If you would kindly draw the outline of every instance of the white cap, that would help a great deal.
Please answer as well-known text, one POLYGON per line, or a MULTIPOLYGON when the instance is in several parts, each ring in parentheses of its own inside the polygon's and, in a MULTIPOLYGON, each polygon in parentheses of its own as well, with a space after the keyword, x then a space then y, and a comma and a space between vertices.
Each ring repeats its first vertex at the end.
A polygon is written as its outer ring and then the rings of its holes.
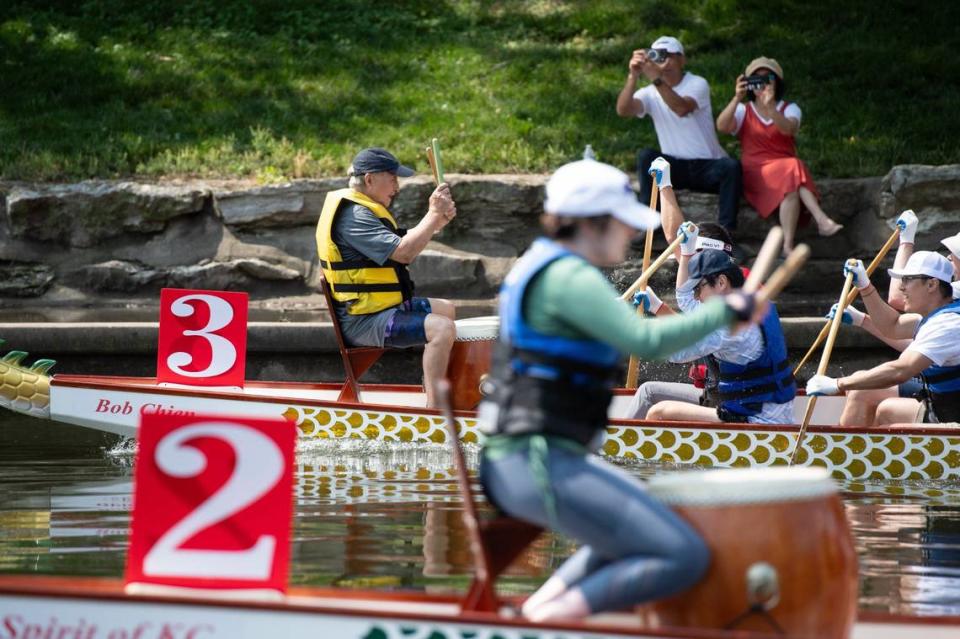
POLYGON ((955 256, 960 258, 960 233, 956 234, 958 235, 951 236, 944 239, 940 242, 955 256))
POLYGON ((684 48, 677 38, 670 36, 661 36, 653 42, 650 48, 655 49, 663 49, 670 53, 672 53, 684 55, 684 48))
POLYGON ((892 277, 901 278, 905 276, 920 275, 935 278, 950 284, 953 278, 953 269, 949 260, 936 252, 926 251, 918 251, 911 256, 902 270, 888 269, 888 273, 892 277))
POLYGON ((544 207, 548 213, 572 217, 591 217, 609 214, 632 227, 642 230, 657 228, 660 224, 659 215, 648 207, 638 202, 627 175, 613 166, 592 160, 587 159, 569 163, 561 167, 551 176, 546 185, 546 199, 544 207))

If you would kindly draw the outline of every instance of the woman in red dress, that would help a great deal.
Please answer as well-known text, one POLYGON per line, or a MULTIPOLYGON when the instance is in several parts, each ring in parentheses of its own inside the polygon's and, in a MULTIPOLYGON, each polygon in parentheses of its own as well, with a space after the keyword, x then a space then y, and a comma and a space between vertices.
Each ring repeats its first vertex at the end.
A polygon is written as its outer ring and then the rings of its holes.
POLYGON ((752 61, 737 79, 734 97, 717 118, 716 124, 720 132, 737 135, 740 140, 744 195, 753 208, 765 219, 779 208, 779 216, 784 235, 784 253, 789 252, 793 247, 798 222, 807 223, 811 214, 817 224, 820 235, 827 236, 835 234, 843 227, 831 219, 819 206, 819 195, 810 173, 804 162, 797 157, 795 137, 800 125, 801 111, 796 104, 786 102, 781 99, 785 89, 782 69, 775 59, 761 57, 752 61), (755 89, 748 88, 747 80, 749 76, 762 78, 762 86, 755 89))

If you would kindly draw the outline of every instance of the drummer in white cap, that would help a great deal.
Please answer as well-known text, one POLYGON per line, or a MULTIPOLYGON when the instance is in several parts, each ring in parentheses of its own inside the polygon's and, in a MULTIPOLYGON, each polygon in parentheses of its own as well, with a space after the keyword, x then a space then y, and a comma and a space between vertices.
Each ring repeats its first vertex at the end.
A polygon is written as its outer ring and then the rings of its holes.
POLYGON ((876 424, 920 422, 937 423, 960 421, 960 323, 960 302, 953 299, 954 270, 949 259, 931 251, 919 251, 912 255, 903 269, 890 269, 890 276, 899 279, 905 314, 901 314, 882 299, 870 281, 862 261, 850 259, 844 267, 844 273, 854 272, 854 280, 873 323, 887 338, 914 340, 897 359, 838 379, 816 374, 807 384, 807 393, 811 395, 830 395, 850 390, 883 389, 899 384, 919 375, 923 384, 923 400, 900 397, 886 399, 878 406, 876 424))

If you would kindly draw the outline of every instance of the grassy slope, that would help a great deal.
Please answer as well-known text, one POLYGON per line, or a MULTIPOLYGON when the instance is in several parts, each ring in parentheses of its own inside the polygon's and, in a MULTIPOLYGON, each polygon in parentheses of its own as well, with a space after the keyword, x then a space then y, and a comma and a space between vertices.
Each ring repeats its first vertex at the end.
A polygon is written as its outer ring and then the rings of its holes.
POLYGON ((733 78, 751 57, 761 54, 777 57, 785 68, 790 97, 805 110, 799 151, 817 175, 837 177, 885 173, 892 164, 958 162, 960 49, 960 3, 952 1, 796 0, 585 1, 373 0, 272 0, 221 2, 202 0, 65 0, 58 2, 6 0, 0 10, 0 177, 34 179, 176 175, 281 177, 341 174, 358 147, 381 144, 424 170, 423 146, 431 136, 440 136, 449 172, 542 172, 578 155, 585 143, 592 143, 600 158, 630 169, 636 148, 656 142, 651 124, 618 119, 613 110, 630 51, 664 33, 678 34, 688 48, 689 68, 712 82, 715 115, 730 97, 733 78))

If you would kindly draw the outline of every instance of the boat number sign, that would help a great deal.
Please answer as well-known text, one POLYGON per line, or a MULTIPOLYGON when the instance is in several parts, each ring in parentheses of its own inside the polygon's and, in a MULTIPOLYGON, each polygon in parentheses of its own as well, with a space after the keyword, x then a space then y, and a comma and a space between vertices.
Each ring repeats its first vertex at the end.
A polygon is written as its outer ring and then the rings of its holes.
POLYGON ((258 419, 193 415, 173 416, 149 413, 142 415, 135 466, 134 504, 126 576, 127 583, 150 584, 196 588, 267 589, 285 592, 288 571, 294 453, 296 434, 294 425, 286 419, 258 419))
POLYGON ((161 294, 158 346, 157 381, 204 386, 242 386, 245 374, 248 297, 246 293, 173 289, 162 289, 161 294))

